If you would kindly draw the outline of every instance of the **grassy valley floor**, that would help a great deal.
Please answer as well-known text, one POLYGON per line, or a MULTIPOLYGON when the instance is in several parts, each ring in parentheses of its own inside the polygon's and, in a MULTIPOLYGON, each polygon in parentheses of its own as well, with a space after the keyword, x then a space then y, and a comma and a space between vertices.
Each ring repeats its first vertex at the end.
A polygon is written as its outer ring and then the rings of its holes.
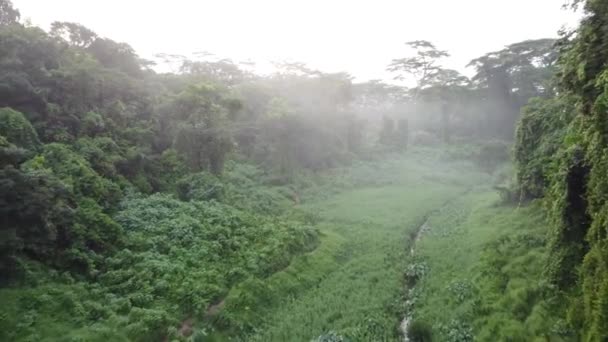
POLYGON ((228 298, 222 316, 226 319, 257 322, 260 329, 254 335, 246 336, 243 340, 264 341, 309 341, 321 335, 335 333, 355 341, 392 341, 400 339, 399 322, 404 310, 404 273, 408 264, 409 246, 417 228, 425 221, 428 215, 449 201, 461 196, 477 183, 488 182, 489 176, 480 173, 467 163, 440 161, 442 153, 437 150, 416 150, 394 159, 374 165, 365 164, 350 170, 347 175, 342 175, 352 187, 328 194, 329 184, 341 184, 340 177, 334 177, 323 190, 311 191, 301 208, 317 216, 323 240, 318 249, 297 259, 290 267, 261 283, 235 289, 228 298), (251 311, 251 316, 242 313, 251 311))
MULTIPOLYGON (((499 197, 491 187, 493 177, 479 170, 470 163, 451 159, 443 150, 415 148, 404 154, 372 162, 359 162, 349 167, 307 179, 293 215, 314 226, 320 237, 314 247, 292 255, 285 255, 297 241, 289 238, 294 232, 276 230, 273 219, 252 221, 274 235, 259 235, 254 253, 235 254, 231 262, 221 259, 204 265, 219 265, 216 270, 198 270, 195 255, 185 263, 190 278, 207 279, 221 270, 230 275, 235 264, 244 269, 262 261, 279 258, 289 262, 276 264, 269 273, 247 273, 213 301, 201 301, 201 315, 181 315, 171 296, 163 294, 172 288, 159 280, 161 275, 150 274, 150 267, 160 267, 159 271, 182 265, 173 259, 163 263, 141 259, 136 274, 119 265, 110 274, 124 274, 122 282, 97 284, 74 280, 66 275, 65 282, 46 270, 35 271, 34 275, 52 274, 48 280, 42 278, 29 287, 1 289, 0 300, 8 310, 0 319, 0 326, 14 329, 15 340, 74 341, 134 340, 139 341, 168 340, 166 335, 177 341, 396 341, 403 340, 399 322, 407 315, 412 317, 411 325, 426 341, 431 334, 434 341, 570 341, 561 317, 565 316, 559 299, 549 295, 551 288, 543 279, 547 225, 537 205, 519 207, 499 205, 499 197), (141 282, 150 288, 146 306, 130 308, 141 296, 141 282), (119 291, 108 286, 131 286, 138 291, 119 291), (414 256, 409 252, 418 235, 414 256), (85 312, 81 320, 72 312, 85 312), (416 280, 412 292, 406 289, 416 280)), ((132 202, 132 217, 157 220, 144 225, 163 228, 174 234, 173 216, 187 215, 214 220, 214 228, 223 218, 224 207, 197 202, 190 204, 178 202, 166 196, 155 196, 132 202)), ((198 280, 188 283, 170 278, 171 284, 180 290, 173 296, 189 302, 210 283, 198 280)), ((236 213, 226 224, 242 235, 259 226, 242 226, 250 221, 234 220, 242 214, 236 213)), ((158 241, 165 240, 163 230, 158 241)), ((198 249, 183 249, 193 253, 198 249)))

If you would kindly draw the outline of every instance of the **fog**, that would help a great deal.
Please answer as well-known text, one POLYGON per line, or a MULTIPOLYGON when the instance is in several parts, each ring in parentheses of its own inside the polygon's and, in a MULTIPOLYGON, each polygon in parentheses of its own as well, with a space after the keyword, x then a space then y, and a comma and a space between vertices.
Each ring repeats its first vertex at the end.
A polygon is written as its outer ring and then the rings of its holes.
POLYGON ((598 233, 606 223, 606 129, 608 1, 573 0, 565 6, 554 0, 464 0, 288 1, 0 0, 0 303, 8 314, 0 315, 0 341, 403 341, 580 340, 606 340, 604 296, 580 292, 606 288, 607 280, 588 282, 603 271, 606 239, 598 233), (578 314, 594 315, 587 323, 578 314), (571 294, 573 306, 564 305, 571 294))
MULTIPOLYGON (((532 57, 524 59, 504 73, 492 58, 480 63, 470 62, 491 52, 502 51, 503 62, 514 54, 506 46, 524 41, 557 38, 557 31, 574 27, 580 15, 551 0, 527 1, 487 1, 483 0, 451 1, 310 1, 304 2, 274 1, 177 1, 170 3, 155 1, 91 1, 61 0, 50 2, 18 0, 13 2, 21 11, 23 21, 49 29, 53 21, 80 23, 102 37, 129 44, 140 57, 155 62, 152 68, 158 72, 205 74, 207 80, 232 69, 242 79, 229 81, 228 85, 243 95, 241 89, 265 83, 270 97, 281 96, 291 110, 309 119, 353 114, 361 123, 365 140, 373 144, 384 125, 395 125, 399 121, 408 122, 411 139, 420 134, 433 141, 448 140, 451 135, 471 138, 494 137, 511 140, 521 107, 533 96, 549 95, 551 89, 546 84, 552 60, 537 68, 535 59, 548 54, 541 45, 532 48, 532 57), (432 49, 446 53, 432 62, 434 71, 455 71, 446 79, 424 80, 406 67, 390 68, 392 62, 416 56, 421 50, 404 43, 421 39, 432 44, 432 49), (454 77, 468 77, 462 84, 452 84, 454 77), (529 76, 528 66, 535 69, 534 75, 546 73, 543 77, 529 76), (265 76, 267 80, 252 80, 251 75, 265 76), (276 79, 281 74, 301 77, 276 79), (487 67, 499 73, 483 73, 487 67), (341 89, 327 93, 327 87, 341 89), (183 68, 188 62, 193 68, 183 68), (284 68, 286 62, 293 67, 284 68)), ((248 103, 244 103, 245 111, 252 111, 248 103)), ((258 111, 267 111, 264 104, 258 111)))
POLYGON ((374 79, 391 80, 393 76, 384 69, 390 61, 407 53, 404 42, 422 39, 430 41, 452 54, 444 61, 445 67, 458 70, 470 76, 475 71, 464 68, 469 61, 487 52, 499 50, 506 45, 523 40, 553 37, 563 25, 571 27, 576 24, 578 16, 571 11, 562 10, 560 0, 524 0, 502 1, 495 0, 433 1, 419 0, 339 1, 223 0, 208 1, 182 0, 172 1, 122 0, 14 0, 14 4, 33 24, 48 28, 53 21, 79 22, 102 36, 131 44, 142 57, 151 59, 157 53, 190 55, 195 52, 206 51, 223 58, 255 61, 257 71, 266 72, 273 70, 270 61, 292 60, 302 62, 325 72, 348 72, 359 81, 374 79))

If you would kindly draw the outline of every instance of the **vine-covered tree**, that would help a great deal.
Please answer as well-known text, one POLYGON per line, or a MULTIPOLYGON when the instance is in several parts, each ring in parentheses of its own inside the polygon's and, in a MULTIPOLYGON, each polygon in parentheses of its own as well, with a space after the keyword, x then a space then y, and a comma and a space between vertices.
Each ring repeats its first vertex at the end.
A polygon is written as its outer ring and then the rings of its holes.
POLYGON ((606 226, 608 215, 606 195, 608 186, 606 155, 608 130, 606 125, 608 72, 608 2, 590 1, 574 1, 573 5, 583 4, 584 17, 574 35, 566 35, 560 43, 562 50, 557 62, 558 76, 558 86, 555 98, 534 100, 525 110, 519 125, 515 151, 521 195, 530 197, 545 196, 550 208, 549 212, 553 225, 550 237, 550 254, 547 266, 547 273, 552 281, 560 290, 574 292, 570 299, 569 321, 579 340, 600 341, 608 339, 608 256, 606 226))

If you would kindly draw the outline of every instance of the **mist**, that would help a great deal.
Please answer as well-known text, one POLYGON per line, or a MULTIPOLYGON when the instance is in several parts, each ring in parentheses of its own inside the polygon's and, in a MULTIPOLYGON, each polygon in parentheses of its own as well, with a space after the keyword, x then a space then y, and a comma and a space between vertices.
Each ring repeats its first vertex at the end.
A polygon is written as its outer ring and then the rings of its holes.
POLYGON ((201 2, 182 0, 170 5, 160 2, 131 1, 124 3, 116 0, 83 2, 74 0, 59 0, 52 4, 35 0, 12 1, 21 11, 24 19, 47 30, 53 21, 79 22, 101 35, 120 42, 128 42, 143 58, 152 59, 158 52, 186 55, 204 51, 237 61, 253 60, 262 72, 272 71, 271 62, 288 60, 302 62, 327 73, 348 72, 361 81, 375 79, 392 80, 392 75, 384 70, 391 59, 408 54, 404 42, 422 39, 428 40, 451 53, 451 57, 445 61, 445 67, 458 70, 470 76, 465 67, 469 61, 490 51, 496 51, 511 43, 531 39, 554 37, 562 26, 575 27, 581 15, 561 8, 561 3, 549 0, 530 2, 519 0, 507 3, 496 1, 467 0, 454 3, 445 0, 438 4, 424 1, 403 1, 384 0, 379 2, 311 1, 304 3, 277 1, 207 1, 201 2))
POLYGON ((608 9, 602 1, 581 0, 560 4, 553 1, 308 1, 152 1, 0 0, 0 303, 7 312, 0 315, 1 341, 439 341, 510 340, 600 341, 608 339, 605 320, 606 280, 606 135, 608 9))

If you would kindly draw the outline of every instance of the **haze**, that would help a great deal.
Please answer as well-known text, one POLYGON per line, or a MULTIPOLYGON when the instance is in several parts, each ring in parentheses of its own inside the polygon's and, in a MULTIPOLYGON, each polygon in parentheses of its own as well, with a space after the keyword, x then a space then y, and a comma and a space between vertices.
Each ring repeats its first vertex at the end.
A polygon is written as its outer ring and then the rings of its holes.
POLYGON ((188 54, 199 51, 206 51, 237 60, 254 60, 260 71, 268 70, 268 61, 286 59, 304 62, 315 68, 328 72, 347 71, 360 80, 392 78, 384 69, 392 58, 398 58, 407 53, 404 42, 417 39, 429 40, 453 55, 444 64, 469 75, 472 71, 463 69, 468 61, 489 51, 499 50, 506 45, 518 41, 556 36, 556 32, 563 26, 575 26, 578 15, 561 9, 562 1, 546 0, 528 0, 497 1, 493 0, 435 1, 412 0, 408 1, 381 0, 375 1, 283 1, 279 0, 247 1, 240 0, 218 1, 178 0, 174 1, 64 0, 47 1, 35 0, 15 0, 14 5, 34 24, 47 29, 52 21, 71 21, 81 23, 103 36, 131 44, 142 57, 149 58, 158 53, 188 54))
POLYGON ((0 329, 0 342, 61 341, 283 342, 608 341, 608 0, 312 0, 308 1, 270 0, 0 0, 0 329))

